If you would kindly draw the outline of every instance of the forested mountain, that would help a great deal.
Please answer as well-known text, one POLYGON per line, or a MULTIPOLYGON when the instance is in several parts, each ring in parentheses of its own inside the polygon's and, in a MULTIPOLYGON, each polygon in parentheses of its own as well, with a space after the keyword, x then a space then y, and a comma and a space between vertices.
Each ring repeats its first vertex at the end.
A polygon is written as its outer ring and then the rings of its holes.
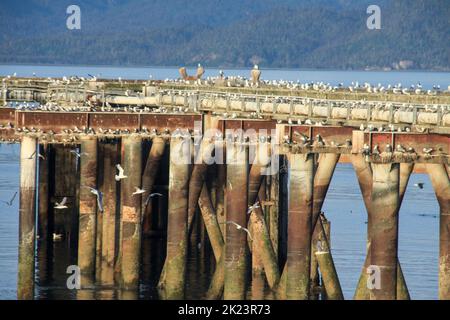
POLYGON ((450 0, 219 0, 102 0, 98 1, 80 0, 1 0, 0 8, 0 63, 93 64, 132 65, 194 65, 199 62, 207 66, 246 67, 258 62, 262 67, 359 69, 400 67, 404 68, 450 70, 450 0), (81 30, 67 30, 66 25, 66 9, 72 3, 81 7, 81 30), (369 30, 366 25, 367 16, 366 9, 369 4, 378 4, 381 9, 381 30, 369 30))

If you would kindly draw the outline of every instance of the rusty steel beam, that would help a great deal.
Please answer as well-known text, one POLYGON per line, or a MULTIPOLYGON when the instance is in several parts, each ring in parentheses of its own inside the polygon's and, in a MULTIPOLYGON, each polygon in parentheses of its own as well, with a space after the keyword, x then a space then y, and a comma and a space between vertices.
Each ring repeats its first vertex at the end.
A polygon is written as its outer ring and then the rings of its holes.
POLYGON ((151 203, 146 203, 149 196, 153 191, 154 183, 159 171, 158 169, 160 165, 161 160, 164 154, 166 142, 162 137, 155 137, 152 141, 152 145, 149 153, 142 178, 142 185, 145 192, 143 193, 142 200, 141 208, 143 216, 143 233, 146 234, 150 233, 151 229, 151 221, 152 219, 151 214, 152 210, 151 203))
POLYGON ((314 154, 289 154, 289 201, 287 259, 286 265, 287 277, 286 295, 287 299, 304 300, 309 299, 310 279, 311 243, 312 231, 312 220, 314 165, 314 154))
POLYGON ((20 161, 20 190, 19 203, 19 250, 18 257, 17 298, 20 300, 27 300, 34 299, 35 267, 35 231, 36 197, 36 168, 38 151, 36 138, 32 137, 23 137, 21 144, 20 161))
POLYGON ((90 285, 94 278, 96 257, 96 226, 97 200, 95 195, 91 192, 89 188, 97 188, 97 149, 98 151, 97 139, 93 136, 85 136, 81 141, 80 154, 84 154, 80 159, 80 183, 79 216, 78 251, 78 264, 82 277, 81 285, 90 285))
POLYGON ((372 164, 373 174, 372 197, 371 221, 374 227, 371 232, 370 239, 371 244, 370 253, 370 264, 378 269, 378 274, 380 278, 380 287, 375 286, 370 289, 370 300, 396 300, 397 294, 397 272, 398 250, 398 220, 399 194, 400 164, 372 164))
POLYGON ((119 163, 118 154, 117 141, 113 141, 112 143, 105 143, 103 149, 103 180, 101 188, 101 192, 103 192, 103 206, 102 243, 102 248, 101 252, 102 256, 102 262, 101 267, 100 280, 103 285, 110 285, 114 284, 114 272, 116 240, 116 227, 117 221, 116 217, 117 195, 117 183, 115 180, 115 174, 116 170, 115 165, 119 163))
POLYGON ((450 180, 444 166, 437 164, 427 164, 427 170, 435 192, 440 208, 440 218, 439 225, 440 223, 439 244, 439 299, 444 300, 450 300, 450 180))
POLYGON ((180 137, 172 137, 170 144, 169 192, 168 224, 167 233, 167 251, 164 269, 162 273, 159 286, 164 289, 166 299, 183 299, 185 294, 185 284, 186 264, 188 240, 188 207, 189 179, 191 156, 191 142, 190 137, 180 137))
POLYGON ((122 157, 121 161, 124 172, 128 177, 121 180, 121 241, 121 273, 122 287, 126 289, 133 289, 138 287, 139 281, 139 270, 141 242, 141 194, 133 194, 136 188, 141 188, 142 166, 142 138, 138 135, 131 135, 122 138, 122 157))
POLYGON ((244 228, 247 226, 248 183, 248 155, 246 146, 238 142, 236 143, 227 143, 226 159, 227 161, 227 187, 226 191, 227 195, 226 204, 227 219, 226 230, 225 253, 225 269, 224 300, 241 300, 245 299, 246 288, 247 256, 247 233, 242 229, 238 229, 237 225, 244 228))

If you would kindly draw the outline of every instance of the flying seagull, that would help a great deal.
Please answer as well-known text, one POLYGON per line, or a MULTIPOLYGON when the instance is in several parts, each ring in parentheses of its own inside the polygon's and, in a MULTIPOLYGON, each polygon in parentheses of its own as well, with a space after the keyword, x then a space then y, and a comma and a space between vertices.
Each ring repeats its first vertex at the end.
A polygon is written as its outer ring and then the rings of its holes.
POLYGON ((60 203, 56 202, 55 201, 55 205, 54 209, 59 209, 57 210, 66 209, 68 208, 66 204, 67 202, 67 197, 64 197, 60 203))
POLYGON ((147 191, 138 187, 135 187, 135 193, 134 191, 132 195, 137 195, 142 194, 146 192, 147 191))
POLYGON ((88 153, 84 152, 78 152, 75 150, 71 150, 70 152, 75 155, 79 158, 81 158, 81 156, 86 155, 87 157, 88 153))
POLYGON ((246 232, 251 240, 253 240, 253 239, 248 229, 243 227, 235 222, 233 221, 227 221, 222 223, 223 224, 231 224, 235 226, 237 230, 241 230, 246 232))
POLYGON ((124 170, 119 163, 118 165, 117 163, 116 167, 119 171, 119 174, 117 175, 115 175, 115 180, 118 181, 122 180, 123 179, 127 178, 126 174, 125 176, 124 174, 124 170))
POLYGON ((251 214, 251 212, 255 210, 255 209, 260 207, 259 202, 260 201, 256 201, 254 204, 248 207, 247 214, 251 214))
POLYGON ((423 189, 424 185, 424 183, 422 182, 418 182, 420 183, 415 183, 414 186, 420 188, 418 189, 423 189))
POLYGON ((16 191, 12 198, 8 201, 3 201, 2 199, 1 203, 2 202, 9 206, 12 206, 13 202, 15 199, 17 195, 17 193, 16 191))
MULTIPOLYGON (((25 159, 31 159, 29 160, 33 159, 36 154, 36 151, 34 151, 30 156, 25 159)), ((45 159, 45 157, 43 155, 39 154, 38 153, 38 157, 43 159, 44 161, 45 159)))
POLYGON ((103 193, 96 189, 88 186, 84 186, 87 188, 89 188, 91 193, 95 195, 96 195, 98 207, 100 212, 103 212, 103 193))

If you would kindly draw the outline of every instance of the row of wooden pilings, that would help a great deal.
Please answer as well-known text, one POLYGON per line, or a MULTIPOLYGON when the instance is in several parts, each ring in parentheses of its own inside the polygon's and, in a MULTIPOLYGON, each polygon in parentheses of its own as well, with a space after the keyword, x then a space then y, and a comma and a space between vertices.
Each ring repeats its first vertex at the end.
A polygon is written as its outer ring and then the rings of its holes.
MULTIPOLYGON (((146 153, 142 135, 133 134, 102 142, 94 135, 80 136, 77 190, 67 204, 77 210, 78 224, 66 238, 77 243, 82 288, 98 285, 116 285, 125 290, 134 290, 139 286, 142 236, 150 230, 155 213, 159 220, 167 220, 167 248, 165 262, 159 279, 160 297, 164 299, 181 299, 185 297, 189 237, 195 223, 199 221, 207 234, 215 262, 215 268, 205 299, 245 299, 251 279, 251 298, 306 299, 344 299, 331 253, 329 221, 323 215, 322 208, 335 168, 339 160, 340 154, 290 153, 278 156, 267 140, 252 144, 238 140, 224 142, 206 138, 197 144, 186 134, 178 133, 168 137, 154 136, 146 153), (168 164, 167 210, 157 202, 155 181, 161 167, 168 164), (95 196, 88 187, 99 189, 103 194, 103 213, 95 196), (116 182, 116 166, 120 162, 127 177, 116 182), (215 165, 221 152, 226 161, 215 165), (167 161, 163 161, 163 154, 169 150, 170 155, 167 161), (136 188, 145 189, 144 194, 134 194, 136 188)), ((361 154, 353 154, 352 158, 368 214, 367 256, 355 294, 355 299, 409 299, 409 294, 398 258, 398 212, 414 165, 403 163, 369 164, 361 154), (367 269, 379 271, 380 286, 369 286, 367 269)), ((58 168, 58 162, 51 164, 51 150, 62 146, 41 145, 37 137, 23 136, 21 144, 21 158, 18 299, 34 298, 35 225, 38 220, 40 242, 49 237, 56 227, 49 218, 55 201, 50 195, 51 177, 58 168)), ((443 164, 426 164, 440 207, 439 298, 450 299, 450 251, 449 242, 450 186, 448 172, 443 164)))

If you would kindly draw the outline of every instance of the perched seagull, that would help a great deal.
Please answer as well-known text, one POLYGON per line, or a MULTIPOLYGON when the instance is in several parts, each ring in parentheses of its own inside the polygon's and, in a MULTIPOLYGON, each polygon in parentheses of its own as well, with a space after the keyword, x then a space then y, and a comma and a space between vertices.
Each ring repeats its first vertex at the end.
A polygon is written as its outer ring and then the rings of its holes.
POLYGON ((260 201, 256 201, 254 204, 248 207, 247 214, 251 214, 251 211, 252 213, 255 209, 260 207, 259 202, 260 201))
POLYGON ((418 189, 423 189, 424 185, 424 183, 422 182, 418 182, 420 183, 415 183, 414 186, 420 188, 418 189))
POLYGON ((89 189, 90 189, 90 192, 95 195, 96 195, 98 207, 101 213, 102 211, 103 213, 103 193, 96 189, 88 186, 84 186, 89 189))
POLYGON ((55 201, 55 205, 54 209, 60 210, 62 209, 66 209, 68 208, 66 204, 67 200, 67 197, 64 197, 60 203, 56 202, 55 201))
POLYGON ((119 174, 117 175, 115 175, 115 180, 118 181, 122 180, 123 179, 127 178, 126 174, 125 176, 124 174, 124 170, 119 163, 118 165, 117 163, 116 167, 119 171, 119 174))
POLYGON ((162 197, 163 195, 160 193, 151 193, 147 198, 145 202, 145 207, 147 207, 149 203, 152 198, 158 196, 162 197))
POLYGON ((223 224, 233 224, 236 228, 237 230, 241 230, 246 232, 251 240, 253 240, 251 235, 248 229, 243 227, 235 222, 233 221, 227 221, 222 223, 223 224))
POLYGON ((1 203, 2 202, 9 206, 12 206, 13 202, 15 199, 17 195, 17 193, 16 191, 12 198, 8 201, 3 201, 2 199, 1 203))
POLYGON ((142 194, 146 192, 146 190, 142 189, 138 188, 140 187, 135 187, 135 191, 136 189, 135 193, 134 191, 132 195, 137 195, 142 194))
POLYGON ((75 155, 79 158, 81 158, 81 156, 86 155, 87 157, 88 153, 84 152, 80 152, 80 153, 75 150, 72 150, 69 152, 75 155))

